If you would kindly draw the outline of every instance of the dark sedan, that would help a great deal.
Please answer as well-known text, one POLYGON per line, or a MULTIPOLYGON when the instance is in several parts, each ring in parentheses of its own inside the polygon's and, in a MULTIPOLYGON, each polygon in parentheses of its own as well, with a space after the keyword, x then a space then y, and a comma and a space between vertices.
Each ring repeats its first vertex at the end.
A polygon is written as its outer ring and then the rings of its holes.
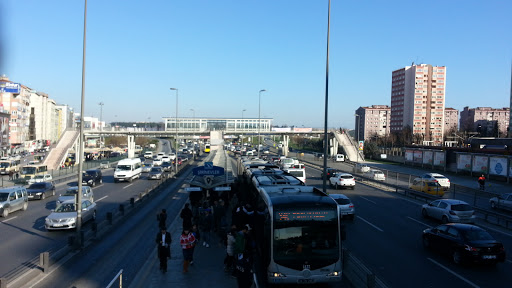
MULTIPOLYGON (((328 182, 330 178, 334 176, 333 175, 337 173, 337 172, 341 172, 337 169, 333 168, 328 168, 326 169, 327 173, 327 180, 328 182)), ((320 178, 324 179, 323 178, 323 172, 322 170, 320 178)))
POLYGON ((169 162, 163 162, 161 166, 160 167, 164 170, 162 171, 170 172, 172 169, 172 164, 169 162))
POLYGON ((54 196, 55 194, 55 186, 53 183, 49 182, 39 182, 37 183, 32 184, 27 188, 27 192, 29 200, 32 199, 37 199, 41 200, 46 198, 46 196, 54 196))
POLYGON ((443 254, 448 255, 455 264, 473 263, 474 262, 486 263, 495 265, 498 262, 504 262, 506 258, 506 254, 503 244, 495 239, 485 230, 477 226, 468 224, 451 223, 441 225, 434 228, 425 229, 423 232, 423 244, 425 248, 429 248, 437 251, 443 254))
POLYGON ((102 174, 101 170, 97 169, 91 169, 86 171, 85 171, 82 176, 82 184, 85 185, 93 187, 97 184, 102 184, 102 174))

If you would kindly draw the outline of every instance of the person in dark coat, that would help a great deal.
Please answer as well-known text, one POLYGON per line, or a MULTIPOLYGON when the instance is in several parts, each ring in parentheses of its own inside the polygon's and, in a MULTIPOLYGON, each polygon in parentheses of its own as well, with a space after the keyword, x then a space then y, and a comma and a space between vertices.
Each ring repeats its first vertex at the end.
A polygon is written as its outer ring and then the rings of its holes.
POLYGON ((157 215, 157 219, 159 226, 160 229, 166 229, 166 222, 167 216, 166 209, 162 209, 162 211, 158 214, 157 215))
POLYGON ((193 215, 192 211, 189 207, 189 203, 186 203, 180 214, 180 216, 183 220, 183 229, 192 227, 192 221, 193 215))
POLYGON ((200 227, 202 231, 201 230, 201 234, 203 238, 203 246, 207 247, 207 249, 210 245, 211 232, 214 226, 214 221, 213 217, 210 212, 211 210, 208 209, 204 211, 204 215, 202 219, 200 227))
POLYGON ((159 261, 160 259, 160 269, 163 273, 167 272, 167 261, 171 254, 170 253, 171 236, 169 232, 167 232, 165 228, 162 228, 160 232, 156 234, 156 238, 155 240, 158 246, 158 252, 157 250, 159 261))
POLYGON ((238 287, 241 288, 249 288, 252 286, 253 278, 252 273, 253 275, 252 266, 252 259, 249 253, 242 253, 237 255, 236 256, 235 269, 238 287))

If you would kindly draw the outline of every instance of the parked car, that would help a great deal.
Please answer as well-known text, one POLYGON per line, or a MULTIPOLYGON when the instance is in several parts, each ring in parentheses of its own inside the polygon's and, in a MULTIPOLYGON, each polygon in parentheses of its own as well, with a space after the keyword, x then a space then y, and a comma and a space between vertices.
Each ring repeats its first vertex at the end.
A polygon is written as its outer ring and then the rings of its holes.
POLYGON ((147 173, 151 171, 151 167, 152 168, 154 167, 152 162, 144 162, 142 165, 142 171, 143 173, 147 173))
POLYGON ((445 193, 445 191, 440 185, 438 182, 426 181, 421 178, 415 178, 412 183, 409 187, 410 189, 425 193, 436 196, 443 197, 445 193))
MULTIPOLYGON (((339 169, 331 168, 327 168, 326 170, 327 180, 329 180, 332 176, 333 178, 333 175, 341 171, 337 170, 339 169)), ((324 172, 322 170, 320 178, 323 179, 324 172)))
POLYGON ((343 194, 330 194, 331 198, 332 198, 337 202, 339 210, 340 216, 342 218, 347 218, 351 220, 353 220, 355 216, 355 208, 353 204, 347 196, 343 194))
POLYGON ((506 259, 506 253, 503 244, 495 239, 485 230, 477 226, 468 224, 445 224, 432 228, 428 228, 423 231, 423 243, 424 247, 448 255, 455 264, 460 264, 476 262, 486 263, 494 265, 499 262, 504 262, 506 259))
POLYGON ((512 193, 505 193, 507 194, 499 195, 490 199, 490 202, 491 208, 496 209, 505 209, 512 210, 512 193))
POLYGON ((385 175, 382 171, 374 169, 370 169, 366 176, 370 178, 371 179, 379 181, 384 181, 386 180, 386 176, 385 175))
POLYGON ((446 191, 449 190, 450 186, 450 181, 448 178, 441 174, 435 173, 424 173, 426 174, 422 174, 419 178, 425 181, 430 182, 437 182, 442 188, 442 189, 446 191))
POLYGON ((329 177, 329 182, 330 186, 335 188, 336 189, 346 187, 350 188, 353 190, 356 184, 353 175, 352 175, 348 173, 343 173, 339 172, 335 174, 330 178, 329 177))
POLYGON ((0 189, 0 215, 5 218, 11 213, 19 210, 26 211, 28 207, 28 196, 27 192, 25 188, 21 186, 13 186, 15 187, 4 188, 0 189))
POLYGON ((55 185, 51 182, 40 182, 32 184, 27 188, 27 192, 29 200, 32 199, 37 199, 41 200, 45 199, 47 195, 52 196, 56 195, 55 194, 55 185))
POLYGON ((163 174, 163 170, 162 167, 153 167, 149 173, 148 175, 148 179, 155 179, 159 180, 162 179, 163 174))
POLYGON ((99 169, 91 169, 85 171, 82 176, 82 184, 85 185, 93 187, 97 184, 102 184, 102 171, 99 169))
MULTIPOLYGON (((72 229, 76 228, 77 216, 77 212, 75 200, 66 200, 59 205, 55 210, 52 210, 52 213, 46 217, 45 222, 45 227, 48 231, 53 230, 68 229, 72 229)), ((92 202, 88 199, 82 199, 81 204, 81 223, 84 223, 90 220, 96 220, 96 203, 92 202)))
POLYGON ((34 175, 36 176, 28 180, 28 184, 31 184, 41 182, 50 182, 52 181, 52 177, 51 174, 42 174, 38 175, 34 175))
POLYGON ((475 219, 476 219, 475 212, 472 206, 463 201, 454 199, 440 199, 429 203, 422 206, 422 215, 425 217, 430 217, 441 221, 444 223, 454 222, 467 223, 474 223, 475 219))
MULTIPOLYGON (((76 195, 78 190, 78 186, 68 187, 67 189, 64 193, 60 195, 57 201, 57 205, 62 203, 68 200, 75 200, 76 195)), ((82 195, 82 199, 88 199, 89 201, 94 202, 94 197, 92 188, 88 186, 82 186, 82 190, 83 194, 82 195)))

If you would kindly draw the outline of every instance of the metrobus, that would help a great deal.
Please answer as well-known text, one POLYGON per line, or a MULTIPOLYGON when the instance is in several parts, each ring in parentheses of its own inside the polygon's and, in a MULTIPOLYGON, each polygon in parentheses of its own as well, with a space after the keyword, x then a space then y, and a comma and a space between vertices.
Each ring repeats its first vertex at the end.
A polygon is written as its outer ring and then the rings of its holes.
POLYGON ((204 151, 204 153, 210 153, 210 144, 205 144, 204 151))
POLYGON ((43 174, 47 172, 47 165, 26 165, 28 166, 23 166, 21 169, 21 177, 27 180, 28 180, 35 177, 37 175, 43 174))
POLYGON ((257 193, 253 203, 257 209, 259 215, 254 224, 254 233, 258 247, 257 254, 261 259, 261 268, 266 274, 266 279, 269 284, 305 284, 341 282, 342 268, 342 241, 345 237, 344 231, 340 225, 337 203, 328 195, 315 187, 295 185, 270 185, 256 187, 257 193))
POLYGON ((3 175, 8 175, 11 171, 14 173, 18 172, 20 168, 20 160, 1 160, 0 163, 0 174, 3 175))

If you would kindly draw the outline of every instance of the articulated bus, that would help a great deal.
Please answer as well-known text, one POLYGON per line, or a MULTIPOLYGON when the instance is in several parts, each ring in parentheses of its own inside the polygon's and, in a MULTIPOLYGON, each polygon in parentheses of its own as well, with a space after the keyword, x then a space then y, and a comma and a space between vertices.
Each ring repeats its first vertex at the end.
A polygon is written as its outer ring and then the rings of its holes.
POLYGON ((204 153, 210 153, 210 144, 205 144, 204 151, 204 153))
POLYGON ((251 190, 258 193, 252 201, 258 211, 259 219, 255 222, 254 233, 258 247, 257 251, 263 267, 259 267, 266 273, 266 279, 269 284, 303 284, 326 283, 341 283, 342 267, 342 241, 346 237, 340 225, 337 204, 332 198, 315 187, 296 185, 285 186, 279 185, 263 185, 251 190))
POLYGON ((20 160, 1 160, 0 163, 0 174, 3 175, 8 175, 11 171, 14 173, 18 172, 20 168, 20 160))
POLYGON ((37 175, 43 174, 47 172, 47 166, 45 165, 26 165, 28 166, 23 166, 21 169, 21 177, 25 179, 26 180, 28 180, 35 177, 37 175))

